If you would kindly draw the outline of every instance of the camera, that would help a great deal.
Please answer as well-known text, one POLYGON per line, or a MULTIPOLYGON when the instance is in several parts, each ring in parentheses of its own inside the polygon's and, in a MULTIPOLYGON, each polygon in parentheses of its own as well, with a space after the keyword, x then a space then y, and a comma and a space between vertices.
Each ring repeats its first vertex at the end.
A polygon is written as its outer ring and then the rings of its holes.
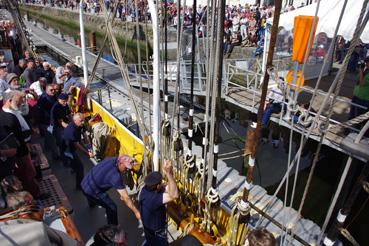
POLYGON ((360 69, 364 69, 366 65, 365 66, 365 61, 361 60, 358 62, 358 66, 360 69))

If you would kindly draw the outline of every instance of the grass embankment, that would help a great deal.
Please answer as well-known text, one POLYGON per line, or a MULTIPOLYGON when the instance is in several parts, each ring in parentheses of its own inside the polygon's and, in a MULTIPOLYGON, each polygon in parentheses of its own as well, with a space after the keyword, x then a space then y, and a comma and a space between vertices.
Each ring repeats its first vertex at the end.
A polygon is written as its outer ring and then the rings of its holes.
MULTIPOLYGON (((26 8, 20 5, 21 14, 27 14, 33 19, 46 24, 51 27, 58 30, 62 33, 71 36, 75 39, 79 39, 80 28, 78 22, 72 19, 67 19, 63 17, 53 16, 49 13, 38 11, 31 8, 26 8)), ((115 35, 119 46, 120 47, 126 63, 137 63, 138 59, 137 54, 137 41, 127 37, 119 35, 115 35), (127 46, 126 53, 124 55, 125 47, 127 46)), ((98 30, 99 26, 93 27, 86 25, 85 26, 86 37, 87 36, 94 31, 96 35, 98 49, 102 46, 105 35, 105 30, 99 29, 98 30)), ((146 42, 140 42, 141 57, 142 61, 146 60, 146 42)), ((104 47, 104 51, 110 53, 110 46, 108 42, 104 47)), ((149 46, 149 54, 151 55, 152 52, 149 46)))

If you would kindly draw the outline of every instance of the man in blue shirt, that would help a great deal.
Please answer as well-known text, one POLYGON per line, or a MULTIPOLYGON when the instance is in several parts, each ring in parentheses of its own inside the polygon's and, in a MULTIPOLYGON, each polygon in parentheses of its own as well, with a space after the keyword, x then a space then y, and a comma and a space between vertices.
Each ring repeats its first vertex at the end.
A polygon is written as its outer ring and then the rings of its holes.
MULTIPOLYGON (((68 166, 72 168, 76 174, 76 189, 81 189, 80 185, 83 178, 83 165, 79 158, 77 153, 77 149, 91 158, 93 157, 93 153, 82 146, 81 141, 81 137, 83 132, 84 118, 83 113, 77 113, 73 115, 73 119, 64 130, 62 143, 63 157, 64 165, 68 166)), ((87 136, 83 140, 88 141, 87 136)))
POLYGON ((163 169, 168 181, 168 185, 165 187, 161 185, 162 175, 158 172, 153 172, 147 175, 144 181, 145 185, 140 192, 139 201, 139 207, 142 218, 143 226, 144 226, 145 238, 144 246, 166 246, 168 245, 166 233, 166 207, 164 205, 178 198, 178 189, 175 181, 173 177, 173 173, 171 161, 165 159, 163 169))
POLYGON ((108 224, 118 225, 117 210, 117 206, 106 192, 112 188, 116 189, 120 196, 120 198, 133 212, 138 220, 142 219, 140 213, 131 200, 125 188, 125 184, 121 175, 134 167, 135 159, 127 155, 119 155, 121 156, 107 158, 99 163, 85 176, 81 184, 83 192, 87 198, 90 206, 99 205, 106 209, 107 220, 108 224))
POLYGON ((63 92, 69 94, 73 88, 80 87, 82 85, 78 80, 78 78, 73 76, 70 71, 70 70, 66 68, 64 71, 64 74, 66 77, 64 84, 64 87, 63 92))

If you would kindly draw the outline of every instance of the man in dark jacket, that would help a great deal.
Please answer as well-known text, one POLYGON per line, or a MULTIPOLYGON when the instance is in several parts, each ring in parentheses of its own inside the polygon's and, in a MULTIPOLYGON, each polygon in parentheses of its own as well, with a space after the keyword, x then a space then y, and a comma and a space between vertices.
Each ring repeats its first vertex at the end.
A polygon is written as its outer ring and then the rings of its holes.
POLYGON ((31 193, 33 197, 38 198, 41 196, 39 187, 38 183, 35 178, 36 172, 31 160, 29 149, 29 143, 31 136, 31 132, 29 126, 19 111, 24 94, 18 91, 11 91, 4 94, 3 102, 4 104, 2 110, 0 110, 0 126, 5 132, 14 134, 16 138, 19 143, 17 150, 16 159, 17 167, 15 170, 15 175, 20 179, 23 184, 25 189, 31 193))
POLYGON ((39 112, 39 127, 41 136, 44 136, 45 140, 45 146, 48 146, 48 150, 50 150, 54 158, 58 159, 58 155, 54 140, 52 134, 52 129, 50 129, 51 117, 51 110, 54 104, 56 103, 57 99, 55 95, 55 90, 52 84, 48 84, 45 91, 40 97, 37 104, 39 112))
POLYGON ((68 99, 68 94, 62 93, 58 96, 58 98, 57 102, 54 105, 51 110, 51 118, 50 125, 52 125, 53 129, 53 134, 55 138, 57 146, 59 147, 59 151, 61 154, 62 148, 62 138, 64 129, 67 127, 70 121, 71 113, 69 106, 67 103, 68 99))
POLYGON ((50 68, 50 64, 47 62, 43 62, 43 75, 46 79, 48 84, 49 84, 53 83, 55 79, 55 75, 54 71, 50 68))
POLYGON ((166 231, 166 207, 164 205, 178 198, 178 189, 173 176, 172 164, 169 160, 165 160, 163 168, 168 181, 167 187, 163 187, 161 184, 162 180, 162 176, 160 172, 153 172, 147 175, 144 181, 145 185, 142 189, 139 196, 139 207, 142 219, 146 241, 144 242, 144 246, 168 246, 166 231))
POLYGON ((27 64, 26 60, 22 59, 20 59, 18 63, 19 64, 15 66, 13 70, 13 74, 14 73, 18 76, 19 76, 23 73, 27 66, 27 64))

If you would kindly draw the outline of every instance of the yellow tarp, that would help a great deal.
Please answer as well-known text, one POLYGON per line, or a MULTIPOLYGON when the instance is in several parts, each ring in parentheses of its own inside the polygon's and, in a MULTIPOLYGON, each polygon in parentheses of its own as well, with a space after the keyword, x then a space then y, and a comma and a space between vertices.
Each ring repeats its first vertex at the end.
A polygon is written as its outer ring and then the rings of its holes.
POLYGON ((127 154, 132 156, 140 163, 142 162, 144 150, 144 145, 142 141, 131 132, 123 125, 111 114, 94 100, 91 100, 92 115, 98 113, 101 117, 103 122, 105 123, 114 130, 111 136, 108 140, 105 151, 105 157, 112 156, 116 156, 119 154, 127 154))

